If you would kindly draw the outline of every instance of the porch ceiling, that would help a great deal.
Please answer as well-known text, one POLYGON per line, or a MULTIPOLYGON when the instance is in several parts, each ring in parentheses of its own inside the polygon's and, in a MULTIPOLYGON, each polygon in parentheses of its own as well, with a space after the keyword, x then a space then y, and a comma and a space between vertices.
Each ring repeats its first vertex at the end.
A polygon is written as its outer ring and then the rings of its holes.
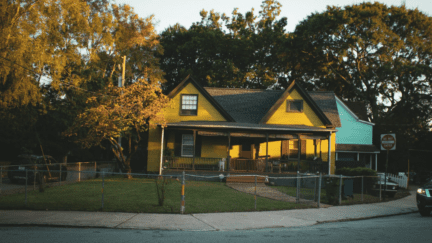
POLYGON ((242 123, 230 122, 221 122, 199 121, 185 121, 181 122, 171 123, 166 124, 168 128, 171 127, 175 128, 204 129, 232 130, 242 130, 246 131, 249 130, 265 132, 265 131, 272 132, 300 133, 305 132, 305 133, 318 132, 336 132, 337 130, 333 128, 325 128, 315 127, 300 125, 285 125, 263 124, 242 123))

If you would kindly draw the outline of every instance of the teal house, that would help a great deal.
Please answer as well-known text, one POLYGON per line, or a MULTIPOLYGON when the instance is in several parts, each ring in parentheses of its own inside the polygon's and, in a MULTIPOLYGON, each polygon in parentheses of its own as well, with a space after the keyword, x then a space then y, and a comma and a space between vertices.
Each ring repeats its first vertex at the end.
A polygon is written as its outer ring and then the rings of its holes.
MULTIPOLYGON (((336 133, 336 160, 340 163, 348 163, 353 162, 364 163, 367 168, 377 170, 377 156, 380 152, 375 145, 372 144, 373 130, 374 123, 368 121, 366 106, 363 102, 344 102, 336 96, 336 102, 341 125, 336 133)), ((336 167, 339 165, 336 162, 336 167)))

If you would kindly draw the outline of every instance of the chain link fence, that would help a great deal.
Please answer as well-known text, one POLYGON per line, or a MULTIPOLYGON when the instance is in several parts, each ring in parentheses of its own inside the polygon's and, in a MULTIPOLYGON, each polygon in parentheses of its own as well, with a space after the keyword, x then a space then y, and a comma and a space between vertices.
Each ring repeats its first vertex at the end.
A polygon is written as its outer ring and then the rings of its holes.
MULTIPOLYGON (((352 204, 381 201, 384 196, 384 185, 377 182, 379 177, 370 177, 360 176, 354 177, 301 173, 288 175, 284 174, 235 174, 227 172, 201 173, 165 171, 163 175, 153 174, 132 173, 128 174, 117 172, 114 164, 110 162, 88 162, 70 164, 53 167, 44 170, 40 168, 18 168, 11 166, 0 168, 2 177, 0 181, 0 209, 15 209, 19 208, 34 209, 97 211, 98 210, 134 212, 202 213, 209 212, 220 212, 266 210, 279 210, 297 208, 324 207, 335 205, 352 204), (51 180, 37 175, 47 175, 51 173, 51 180)), ((388 195, 394 191, 391 184, 387 190, 388 195)))

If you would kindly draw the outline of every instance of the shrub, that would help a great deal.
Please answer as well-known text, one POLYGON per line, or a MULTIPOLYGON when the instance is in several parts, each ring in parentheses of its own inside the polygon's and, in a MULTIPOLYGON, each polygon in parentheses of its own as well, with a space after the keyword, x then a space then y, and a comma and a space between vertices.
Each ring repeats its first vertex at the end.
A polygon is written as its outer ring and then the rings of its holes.
MULTIPOLYGON (((377 176, 376 171, 365 167, 358 167, 354 168, 341 168, 336 170, 335 174, 339 175, 350 176, 365 176, 364 179, 364 191, 367 192, 372 192, 373 185, 376 183, 377 179, 376 177, 369 177, 372 176, 377 176)), ((357 193, 361 193, 361 179, 356 179, 358 183, 354 183, 353 188, 354 192, 357 193)))

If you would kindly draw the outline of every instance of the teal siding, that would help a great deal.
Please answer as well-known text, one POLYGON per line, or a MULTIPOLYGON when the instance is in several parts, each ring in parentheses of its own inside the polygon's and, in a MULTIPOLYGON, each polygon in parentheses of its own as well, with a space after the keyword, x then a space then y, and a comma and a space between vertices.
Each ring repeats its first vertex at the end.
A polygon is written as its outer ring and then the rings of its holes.
POLYGON ((372 144, 372 140, 373 126, 368 124, 361 123, 354 117, 337 101, 337 106, 341 122, 342 127, 338 128, 336 135, 336 144, 355 144, 370 145, 372 144))

